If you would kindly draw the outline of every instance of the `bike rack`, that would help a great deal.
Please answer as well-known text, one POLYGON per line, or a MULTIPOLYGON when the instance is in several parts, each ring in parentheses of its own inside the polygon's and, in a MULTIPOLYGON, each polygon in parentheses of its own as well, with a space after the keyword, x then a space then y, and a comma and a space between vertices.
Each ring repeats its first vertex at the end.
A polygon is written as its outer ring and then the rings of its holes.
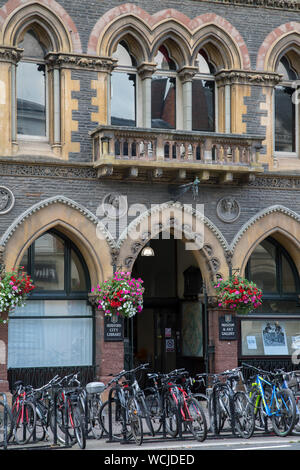
MULTIPOLYGON (((53 399, 54 403, 54 411, 55 409, 54 416, 54 429, 53 433, 54 435, 53 439, 54 445, 58 445, 57 434, 57 400, 59 391, 55 391, 53 399)), ((68 431, 67 426, 64 426, 65 442, 65 443, 64 447, 68 448, 72 447, 69 441, 69 435, 68 431)), ((64 420, 66 424, 68 421, 67 409, 67 405, 66 396, 64 396, 64 420)))
MULTIPOLYGON (((108 416, 109 434, 108 443, 115 442, 117 440, 113 438, 112 427, 112 407, 111 405, 113 400, 112 397, 113 393, 118 389, 116 387, 112 387, 109 392, 108 401, 108 416)), ((126 419, 126 411, 124 407, 120 407, 122 408, 123 420, 123 430, 122 428, 123 439, 121 440, 121 444, 125 444, 130 442, 127 438, 126 419)))

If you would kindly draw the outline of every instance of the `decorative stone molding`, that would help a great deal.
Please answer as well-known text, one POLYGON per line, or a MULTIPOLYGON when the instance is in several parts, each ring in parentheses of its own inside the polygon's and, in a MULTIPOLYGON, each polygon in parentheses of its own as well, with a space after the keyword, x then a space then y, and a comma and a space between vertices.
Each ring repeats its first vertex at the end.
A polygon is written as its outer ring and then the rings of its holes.
POLYGON ((230 70, 221 70, 215 75, 215 79, 219 86, 223 86, 228 84, 253 85, 273 87, 277 85, 282 79, 282 75, 275 73, 269 72, 267 73, 259 71, 230 70))
POLYGON ((39 202, 28 209, 19 216, 14 221, 1 237, 0 242, 0 246, 5 246, 15 231, 21 226, 23 222, 27 219, 33 214, 37 212, 47 206, 58 203, 64 204, 73 208, 77 210, 97 226, 97 230, 101 233, 111 247, 115 247, 115 243, 110 234, 98 218, 91 212, 83 206, 64 196, 59 195, 44 200, 39 202))
POLYGON ((282 213, 290 217, 300 223, 300 215, 290 209, 280 205, 274 205, 260 211, 254 216, 245 223, 236 235, 232 241, 229 248, 231 253, 233 253, 235 248, 239 241, 248 229, 253 225, 263 218, 270 214, 278 212, 282 213))
POLYGON ((117 60, 109 57, 98 57, 86 55, 78 54, 49 53, 45 58, 48 63, 51 67, 83 69, 105 72, 111 72, 117 64, 117 60))
POLYGON ((1 46, 0 49, 0 62, 6 62, 14 64, 18 63, 22 56, 23 49, 21 49, 13 47, 5 46, 1 46))
MULTIPOLYGON (((202 2, 222 4, 235 5, 250 7, 261 7, 273 9, 287 10, 296 11, 300 11, 300 5, 298 0, 201 0, 202 2)), ((199 2, 199 0, 192 0, 196 2, 199 2)))

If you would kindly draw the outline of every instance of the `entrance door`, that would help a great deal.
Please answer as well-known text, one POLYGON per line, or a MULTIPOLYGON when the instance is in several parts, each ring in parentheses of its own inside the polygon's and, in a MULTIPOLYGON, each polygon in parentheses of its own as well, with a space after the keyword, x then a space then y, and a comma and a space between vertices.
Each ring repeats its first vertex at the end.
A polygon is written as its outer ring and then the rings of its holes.
POLYGON ((200 303, 177 302, 172 305, 166 306, 155 306, 151 308, 147 306, 141 314, 137 315, 134 321, 134 338, 133 336, 134 347, 135 363, 148 362, 153 371, 165 373, 178 368, 184 368, 194 375, 198 373, 204 372, 203 352, 204 352, 202 307, 200 303))

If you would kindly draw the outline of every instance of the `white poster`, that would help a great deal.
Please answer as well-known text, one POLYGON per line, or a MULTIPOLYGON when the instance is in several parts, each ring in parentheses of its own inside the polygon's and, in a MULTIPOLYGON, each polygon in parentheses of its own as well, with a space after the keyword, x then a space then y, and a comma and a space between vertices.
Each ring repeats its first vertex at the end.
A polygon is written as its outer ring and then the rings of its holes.
POLYGON ((255 350, 257 349, 256 337, 254 336, 247 336, 247 341, 248 349, 255 350))
POLYGON ((278 321, 274 322, 270 321, 263 324, 262 329, 262 335, 264 350, 265 355, 287 355, 288 353, 286 334, 284 327, 278 321))

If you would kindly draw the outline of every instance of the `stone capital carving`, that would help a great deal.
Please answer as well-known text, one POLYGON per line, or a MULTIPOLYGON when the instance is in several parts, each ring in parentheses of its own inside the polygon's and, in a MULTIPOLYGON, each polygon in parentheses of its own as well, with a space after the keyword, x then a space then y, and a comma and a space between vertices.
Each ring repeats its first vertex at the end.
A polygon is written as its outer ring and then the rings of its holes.
POLYGON ((270 86, 275 87, 282 79, 282 75, 276 73, 268 72, 253 71, 233 70, 221 70, 215 75, 215 79, 219 86, 230 85, 234 84, 245 85, 249 85, 270 86))
POLYGON ((8 62, 13 64, 17 64, 20 60, 22 56, 23 50, 18 48, 7 46, 1 46, 0 49, 0 62, 8 62))
POLYGON ((117 64, 117 60, 109 57, 105 57, 73 54, 56 53, 50 52, 52 53, 47 54, 46 59, 50 67, 57 68, 66 68, 85 69, 104 72, 111 73, 117 64))
POLYGON ((157 67, 157 65, 156 63, 148 62, 142 62, 137 68, 139 75, 141 78, 143 80, 147 78, 151 78, 157 67))
POLYGON ((192 81, 195 75, 199 70, 197 67, 186 66, 179 70, 179 76, 182 82, 183 83, 187 82, 192 81))

